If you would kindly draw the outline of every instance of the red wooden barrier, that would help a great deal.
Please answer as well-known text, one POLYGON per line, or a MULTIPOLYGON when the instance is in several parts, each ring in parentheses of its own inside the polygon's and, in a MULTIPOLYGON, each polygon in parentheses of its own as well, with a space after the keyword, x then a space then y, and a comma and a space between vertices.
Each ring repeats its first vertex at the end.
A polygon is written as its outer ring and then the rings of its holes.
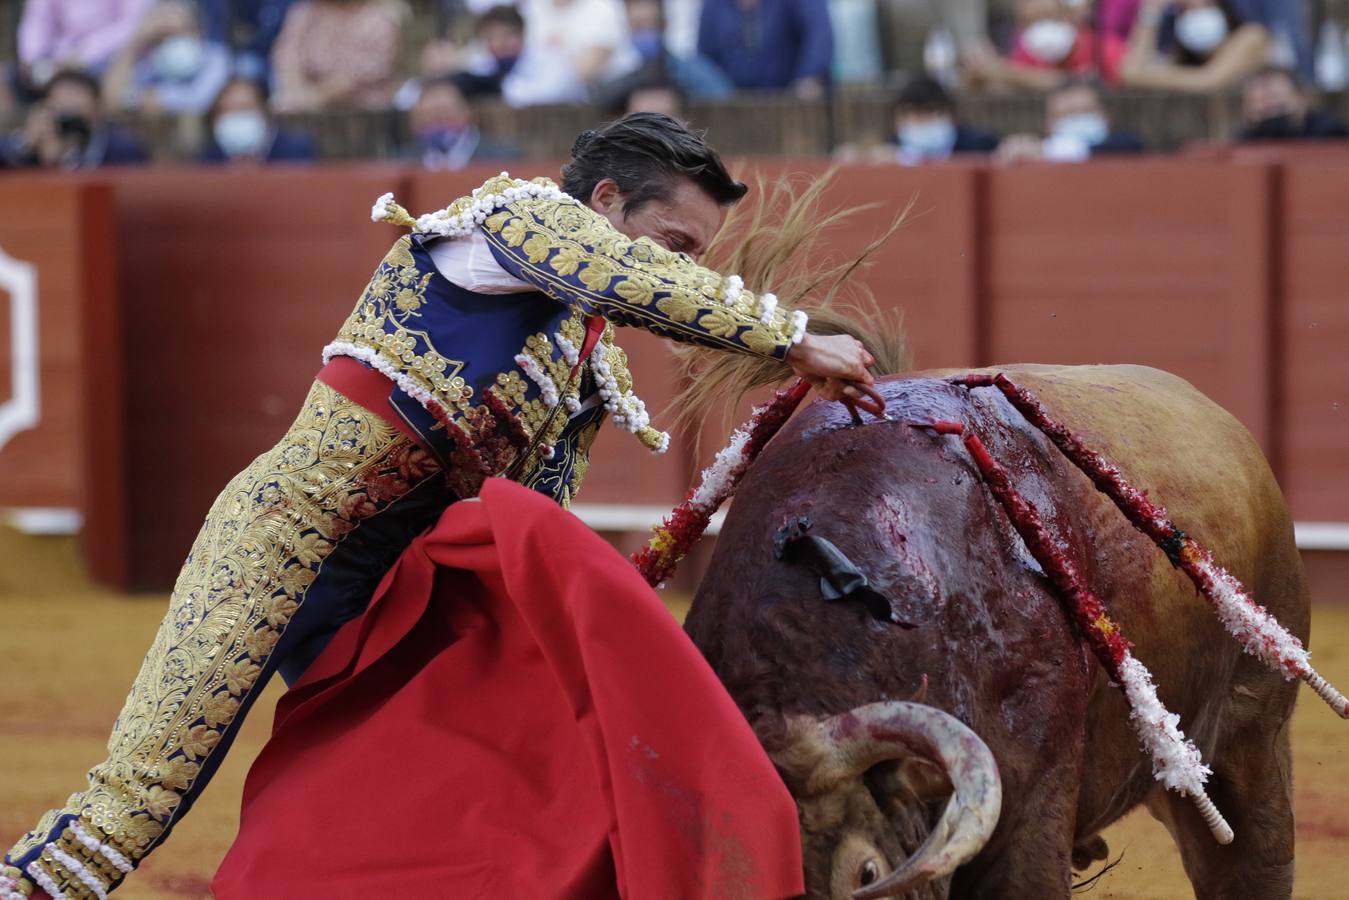
POLYGON ((1278 387, 1281 404, 1282 441, 1279 454, 1281 483, 1297 516, 1305 520, 1349 521, 1349 204, 1349 172, 1345 155, 1336 160, 1302 161, 1283 170, 1281 219, 1284 238, 1278 282, 1282 303, 1276 347, 1282 366, 1278 387))
POLYGON ((320 350, 334 336, 397 232, 369 221, 370 204, 382 191, 399 188, 400 170, 367 167, 237 172, 192 170, 128 172, 116 175, 118 230, 122 240, 121 277, 127 368, 127 520, 131 522, 128 583, 137 588, 162 588, 172 582, 213 499, 233 475, 283 435, 321 364, 320 350))
POLYGON ((0 252, 8 257, 0 283, 0 418, 5 420, 0 441, 0 506, 86 511, 86 536, 104 531, 101 541, 86 541, 86 554, 98 576, 115 584, 122 582, 126 530, 120 517, 123 485, 121 393, 117 373, 121 364, 115 282, 117 243, 112 193, 108 186, 57 177, 0 179, 0 252), (107 501, 98 511, 90 509, 90 492, 101 492, 107 501), (25 306, 29 307, 31 329, 24 326, 25 306), (113 519, 103 518, 101 510, 112 511, 113 519))
POLYGON ((1270 423, 1270 345, 1271 172, 1268 166, 1139 161, 1066 168, 1043 166, 996 170, 989 174, 987 307, 990 342, 987 362, 1138 363, 1178 373, 1234 413, 1269 451, 1273 445, 1270 423))
MULTIPOLYGON (((1003 169, 957 165, 926 168, 850 167, 837 173, 830 204, 879 203, 829 237, 838 254, 857 251, 913 198, 912 218, 862 275, 883 305, 902 308, 917 366, 963 366, 1003 361, 1144 363, 1176 371, 1229 408, 1251 428, 1271 454, 1299 519, 1349 521, 1349 256, 1349 161, 1324 155, 1289 159, 1264 154, 1231 159, 1180 159, 1003 169)), ((413 213, 437 208, 481 182, 490 170, 435 176, 398 167, 360 166, 245 172, 162 170, 95 174, 111 193, 85 180, 18 177, 0 182, 0 249, 42 262, 44 314, 61 309, 62 327, 43 329, 43 366, 51 369, 50 431, 21 434, 0 451, 0 504, 78 505, 99 525, 98 576, 114 584, 161 588, 170 583, 212 498, 232 475, 283 433, 319 363, 319 349, 332 337, 398 230, 367 220, 373 198, 392 189, 413 213), (82 345, 94 391, 81 395, 74 372, 82 345), (120 271, 114 302, 110 271, 114 246, 120 271), (125 404, 114 369, 125 365, 125 404)), ((683 493, 695 463, 687 443, 657 459, 605 428, 582 501, 670 505, 683 493)), ((643 334, 624 334, 641 394, 656 413, 675 387, 661 343, 643 334)), ((764 174, 824 171, 823 164, 762 163, 764 174)), ((715 450, 723 433, 708 426, 706 452, 715 450)))

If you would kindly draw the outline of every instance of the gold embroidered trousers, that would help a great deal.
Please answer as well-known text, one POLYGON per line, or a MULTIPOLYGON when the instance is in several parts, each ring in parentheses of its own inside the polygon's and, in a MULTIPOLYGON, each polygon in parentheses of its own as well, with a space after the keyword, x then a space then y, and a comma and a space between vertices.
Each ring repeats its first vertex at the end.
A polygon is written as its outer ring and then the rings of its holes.
POLYGON ((316 381, 297 420, 281 441, 233 479, 215 501, 173 591, 169 609, 113 729, 106 758, 89 772, 87 787, 51 812, 7 854, 0 882, 0 898, 26 895, 34 884, 67 897, 102 897, 165 838, 212 776, 250 705, 275 669, 293 681, 338 627, 364 610, 379 579, 415 535, 433 522, 453 498, 431 457, 389 424, 322 383, 316 381))

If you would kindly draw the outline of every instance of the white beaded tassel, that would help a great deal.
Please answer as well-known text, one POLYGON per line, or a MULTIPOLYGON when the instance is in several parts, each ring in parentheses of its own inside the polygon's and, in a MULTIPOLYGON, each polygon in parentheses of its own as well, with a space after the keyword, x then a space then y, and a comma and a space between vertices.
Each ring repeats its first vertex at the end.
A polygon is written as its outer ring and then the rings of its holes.
POLYGON ((1300 678, 1341 717, 1349 720, 1349 700, 1312 667, 1309 653, 1298 638, 1290 633, 1262 606, 1255 602, 1235 576, 1217 564, 1207 552, 1196 550, 1191 560, 1207 582, 1204 589, 1218 618, 1248 654, 1260 659, 1270 669, 1281 674, 1287 679, 1300 678))
POLYGON ((1221 845, 1233 841, 1234 832, 1206 793, 1203 786, 1212 771, 1203 761, 1200 751, 1179 729, 1179 716, 1166 708, 1158 697, 1150 670, 1127 650, 1118 666, 1118 676, 1131 711, 1130 716, 1141 744, 1152 760, 1154 777, 1168 789, 1190 798, 1196 805, 1215 838, 1221 845))

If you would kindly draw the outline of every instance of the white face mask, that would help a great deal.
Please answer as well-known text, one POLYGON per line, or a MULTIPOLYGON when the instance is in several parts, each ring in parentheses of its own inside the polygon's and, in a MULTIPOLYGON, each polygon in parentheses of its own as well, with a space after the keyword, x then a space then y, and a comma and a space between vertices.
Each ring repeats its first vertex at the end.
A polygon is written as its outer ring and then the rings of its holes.
POLYGON ((898 136, 901 147, 924 157, 935 158, 943 158, 951 153, 956 139, 956 128, 950 119, 932 119, 925 121, 903 125, 899 130, 898 136))
POLYGON ((1027 52, 1037 60, 1048 65, 1057 65, 1066 59, 1077 41, 1077 28, 1066 22, 1050 19, 1041 19, 1033 23, 1024 30, 1021 37, 1022 44, 1027 52))
POLYGON ((262 114, 254 110, 237 110, 223 113, 217 117, 213 129, 214 137, 224 153, 231 158, 243 156, 254 157, 260 155, 268 132, 268 122, 262 114))
POLYGON ((1102 114, 1093 112, 1083 112, 1064 116, 1055 121, 1051 137, 1076 139, 1090 147, 1102 143, 1109 134, 1108 122, 1102 114))
POLYGON ((151 54, 151 63, 156 74, 165 79, 173 81, 185 81, 195 76, 201 65, 204 49, 202 42, 197 36, 181 34, 167 38, 156 46, 151 54))
POLYGON ((1228 35, 1228 26, 1225 14, 1218 7, 1204 7, 1186 10, 1178 16, 1175 26, 1176 39, 1185 49, 1202 56, 1207 56, 1220 46, 1228 35))

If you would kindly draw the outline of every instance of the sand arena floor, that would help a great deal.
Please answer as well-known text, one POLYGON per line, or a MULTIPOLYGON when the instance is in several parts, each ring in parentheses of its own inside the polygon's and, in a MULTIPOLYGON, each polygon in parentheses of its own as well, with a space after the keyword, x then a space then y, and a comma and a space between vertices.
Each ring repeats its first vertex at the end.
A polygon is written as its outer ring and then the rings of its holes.
MULTIPOLYGON (((128 598, 93 590, 82 580, 73 541, 27 538, 0 529, 0 837, 6 845, 79 786, 88 767, 101 758, 106 737, 166 606, 164 596, 128 598)), ((1304 690, 1294 720, 1297 833, 1297 898, 1324 900, 1349 896, 1342 865, 1349 842, 1349 726, 1304 690)), ((172 836, 115 895, 126 900, 209 897, 209 880, 237 828, 239 799, 248 766, 266 738, 279 685, 274 683, 258 704, 210 788, 172 836)), ((1153 900, 1192 897, 1176 851, 1164 829, 1141 810, 1105 833, 1114 858, 1122 853, 1121 863, 1084 896, 1112 900, 1153 900)), ((1320 604, 1314 611, 1312 650, 1322 674, 1341 687, 1349 684, 1349 605, 1320 604)))

